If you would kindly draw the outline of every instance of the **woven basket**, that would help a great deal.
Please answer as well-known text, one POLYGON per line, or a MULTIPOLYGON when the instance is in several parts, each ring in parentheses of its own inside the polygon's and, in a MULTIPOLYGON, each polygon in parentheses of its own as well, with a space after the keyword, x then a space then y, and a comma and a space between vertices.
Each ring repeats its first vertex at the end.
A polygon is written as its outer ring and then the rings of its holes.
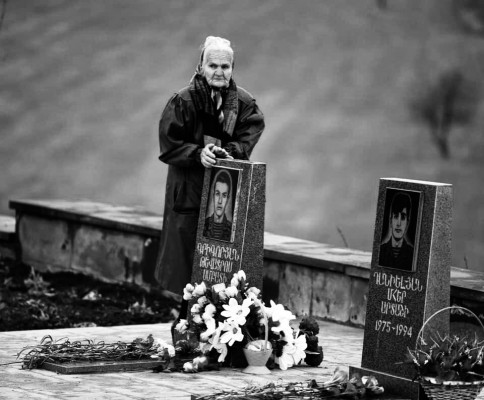
POLYGON ((441 384, 433 384, 435 383, 421 381, 420 383, 429 400, 473 400, 477 397, 484 385, 484 381, 474 382, 445 382, 441 384))
MULTIPOLYGON (((474 400, 478 395, 484 386, 484 381, 463 382, 461 381, 445 381, 441 383, 436 382, 435 378, 429 377, 422 377, 420 380, 420 384, 429 400, 474 400)), ((451 306, 440 309, 436 312, 425 321, 417 336, 416 345, 416 349, 422 338, 424 329, 427 323, 438 314, 444 311, 454 309, 459 309, 469 313, 478 321, 484 331, 484 326, 478 317, 470 310, 466 308, 458 306, 451 306)))

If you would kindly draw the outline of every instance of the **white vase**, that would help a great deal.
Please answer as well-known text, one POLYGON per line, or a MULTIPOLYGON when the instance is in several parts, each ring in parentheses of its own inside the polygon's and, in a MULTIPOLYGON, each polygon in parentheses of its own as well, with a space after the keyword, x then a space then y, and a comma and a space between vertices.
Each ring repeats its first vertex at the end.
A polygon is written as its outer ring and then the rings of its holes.
POLYGON ((272 353, 272 349, 262 350, 257 351, 244 348, 244 354, 249 365, 241 372, 253 374, 269 374, 272 372, 265 366, 270 357, 272 353))

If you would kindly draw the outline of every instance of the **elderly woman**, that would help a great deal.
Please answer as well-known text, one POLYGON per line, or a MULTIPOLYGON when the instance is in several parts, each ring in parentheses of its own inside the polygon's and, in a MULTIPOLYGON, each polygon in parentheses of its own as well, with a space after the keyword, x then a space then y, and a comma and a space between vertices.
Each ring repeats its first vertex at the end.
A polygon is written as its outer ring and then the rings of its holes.
POLYGON ((184 286, 190 282, 193 262, 201 196, 205 168, 210 168, 216 164, 216 158, 228 158, 248 160, 264 129, 264 117, 251 94, 237 85, 233 79, 234 53, 229 41, 223 38, 208 36, 203 45, 199 63, 189 85, 173 95, 163 111, 159 125, 160 160, 169 165, 166 187, 163 228, 156 271, 156 278, 163 289, 178 294, 182 294, 184 286))

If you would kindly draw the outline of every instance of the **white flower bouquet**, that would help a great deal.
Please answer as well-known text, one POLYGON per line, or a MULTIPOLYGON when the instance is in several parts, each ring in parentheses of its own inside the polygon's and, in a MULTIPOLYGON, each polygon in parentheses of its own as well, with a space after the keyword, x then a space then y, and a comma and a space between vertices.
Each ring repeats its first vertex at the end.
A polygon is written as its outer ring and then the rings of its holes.
MULTIPOLYGON (((243 355, 243 361, 239 358, 243 353, 242 349, 265 352, 271 349, 271 358, 268 362, 272 362, 283 370, 300 363, 306 356, 306 334, 298 335, 289 323, 296 318, 289 310, 271 300, 269 306, 264 305, 261 299, 259 288, 248 286, 245 272, 241 270, 234 274, 229 285, 222 284, 208 285, 204 282, 192 284, 187 284, 184 290, 184 297, 191 305, 189 322, 181 319, 175 328, 180 334, 188 330, 195 333, 198 337, 202 353, 217 356, 216 362, 237 367, 246 367, 247 363, 243 355)), ((193 365, 186 368, 193 368, 193 365)))

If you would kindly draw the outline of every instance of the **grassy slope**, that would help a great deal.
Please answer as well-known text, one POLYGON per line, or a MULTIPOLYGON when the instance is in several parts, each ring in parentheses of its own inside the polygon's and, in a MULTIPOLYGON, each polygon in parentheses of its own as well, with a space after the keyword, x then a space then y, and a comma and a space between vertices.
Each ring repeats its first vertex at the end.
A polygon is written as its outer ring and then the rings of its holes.
POLYGON ((440 159, 425 130, 410 119, 407 105, 410 98, 445 69, 458 66, 479 83, 483 78, 478 66, 484 62, 482 39, 461 35, 452 19, 445 0, 389 1, 388 11, 378 11, 373 0, 306 0, 170 1, 144 0, 138 3, 125 0, 82 1, 60 0, 37 2, 18 0, 10 2, 0 36, 0 108, 1 146, 0 212, 8 212, 8 199, 26 197, 55 198, 81 198, 125 204, 140 204, 160 213, 162 209, 166 167, 157 161, 157 120, 169 94, 186 84, 198 59, 198 46, 209 33, 231 38, 237 53, 236 80, 256 96, 267 118, 267 129, 252 158, 268 163, 266 230, 343 246, 338 227, 352 248, 371 249, 378 179, 391 176, 446 182, 455 185, 454 240, 454 264, 461 266, 466 255, 472 269, 482 269, 484 229, 484 193, 481 187, 484 112, 482 108, 473 126, 454 131, 451 139, 453 156, 448 162, 440 159))

